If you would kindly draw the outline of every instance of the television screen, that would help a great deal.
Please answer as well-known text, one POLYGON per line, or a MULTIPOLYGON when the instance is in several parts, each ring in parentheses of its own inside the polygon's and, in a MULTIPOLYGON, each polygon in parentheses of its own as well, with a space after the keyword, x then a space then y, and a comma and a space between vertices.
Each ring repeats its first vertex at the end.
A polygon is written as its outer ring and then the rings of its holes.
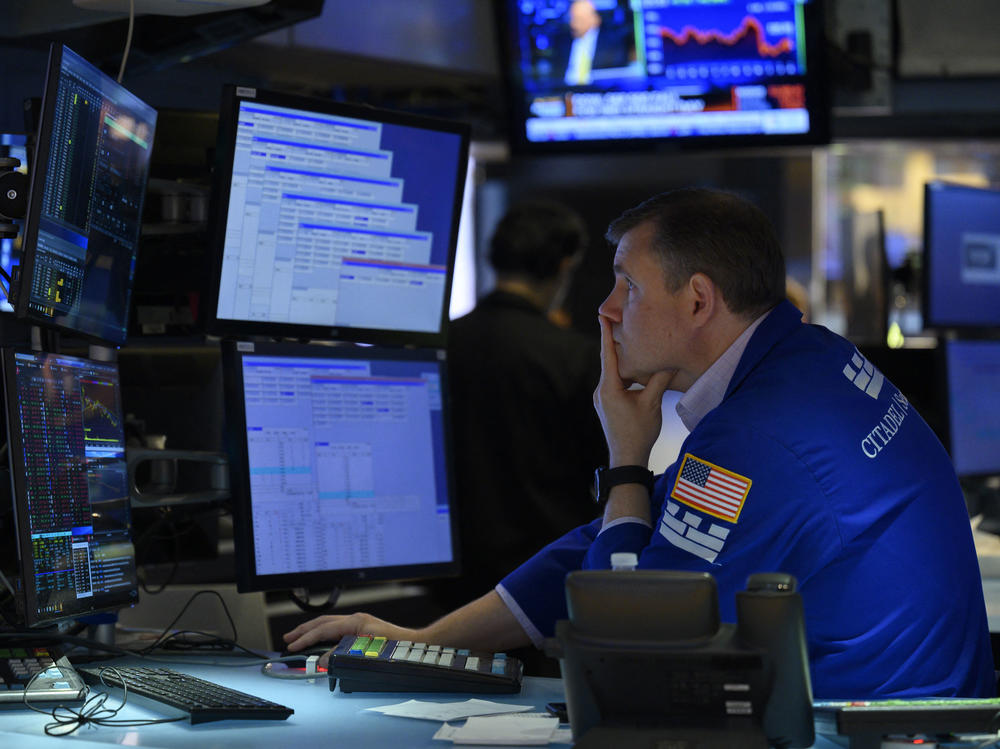
POLYGON ((24 621, 31 627, 136 603, 138 592, 125 455, 124 423, 117 365, 69 356, 4 349, 3 356, 5 405, 17 546, 20 566, 20 600, 24 621))
POLYGON ((374 343, 443 345, 468 154, 469 129, 465 124, 242 87, 227 87, 222 102, 215 195, 216 269, 212 280, 209 331, 219 334, 356 340, 374 343))
POLYGON ((515 146, 536 151, 674 142, 688 146, 816 143, 829 138, 821 61, 822 18, 817 3, 810 0, 691 0, 503 0, 500 26, 511 98, 512 138, 515 146))
POLYGON ((455 524, 452 500, 444 355, 440 350, 241 342, 228 341, 223 350, 234 509, 237 580, 240 591, 304 588, 328 591, 343 583, 438 576, 457 572, 455 524))
POLYGON ((1000 326, 1000 190, 977 188, 939 182, 925 184, 924 199, 923 299, 924 327, 929 328, 984 328, 1000 326))
POLYGON ((25 222, 22 265, 15 303, 15 314, 37 323, 119 346, 126 340, 130 299, 157 111, 62 44, 51 47, 25 222))
POLYGON ((950 340, 945 343, 947 374, 947 404, 949 428, 949 449, 957 474, 962 477, 1000 475, 1000 340, 950 340))

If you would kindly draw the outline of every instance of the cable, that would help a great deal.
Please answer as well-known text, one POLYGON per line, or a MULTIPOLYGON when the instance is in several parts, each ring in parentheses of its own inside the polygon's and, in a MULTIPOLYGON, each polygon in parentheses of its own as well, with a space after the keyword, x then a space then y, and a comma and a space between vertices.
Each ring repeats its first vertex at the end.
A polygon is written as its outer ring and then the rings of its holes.
POLYGON ((288 591, 288 598, 301 610, 306 613, 321 614, 331 611, 335 606, 340 594, 341 590, 338 586, 330 592, 326 601, 321 604, 312 604, 307 601, 302 599, 293 591, 288 591))
POLYGON ((118 84, 122 82, 127 60, 129 55, 133 35, 135 12, 135 0, 130 0, 129 22, 128 26, 126 42, 120 67, 117 79, 118 84))
POLYGON ((135 727, 175 722, 186 720, 185 716, 157 719, 114 719, 120 710, 127 704, 128 690, 126 681, 112 665, 100 669, 102 685, 104 684, 103 673, 106 669, 115 672, 122 683, 123 693, 120 705, 115 708, 104 707, 110 697, 109 693, 92 693, 88 686, 85 691, 84 704, 79 708, 74 708, 61 704, 55 706, 49 711, 38 708, 30 704, 28 696, 32 684, 43 672, 35 673, 25 687, 22 697, 23 705, 36 712, 51 716, 53 721, 44 725, 45 734, 51 736, 62 736, 72 734, 83 725, 92 725, 114 727, 135 727))

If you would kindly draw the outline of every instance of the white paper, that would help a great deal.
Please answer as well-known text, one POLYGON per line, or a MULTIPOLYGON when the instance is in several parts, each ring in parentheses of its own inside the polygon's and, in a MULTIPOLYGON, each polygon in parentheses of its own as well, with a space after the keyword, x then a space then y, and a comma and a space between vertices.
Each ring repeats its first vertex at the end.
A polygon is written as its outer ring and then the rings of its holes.
MULTIPOLYGON (((554 717, 532 715, 528 716, 516 715, 496 715, 498 716, 470 717, 464 725, 449 733, 448 737, 456 744, 485 745, 546 745, 550 743, 558 729, 558 719, 554 717)), ((433 738, 439 738, 440 730, 433 738)))
POLYGON ((441 703, 415 700, 411 700, 393 705, 367 708, 367 710, 397 717, 403 717, 441 721, 457 720, 473 716, 481 716, 520 712, 531 710, 530 706, 501 703, 478 699, 471 699, 461 702, 441 703))

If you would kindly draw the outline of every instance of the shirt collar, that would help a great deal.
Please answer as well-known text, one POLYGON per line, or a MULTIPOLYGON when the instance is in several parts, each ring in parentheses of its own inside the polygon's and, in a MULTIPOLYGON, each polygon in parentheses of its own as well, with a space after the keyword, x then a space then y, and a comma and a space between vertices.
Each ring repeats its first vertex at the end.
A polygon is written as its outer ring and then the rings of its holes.
POLYGON ((754 320, 697 380, 693 383, 676 404, 676 411, 687 429, 691 432, 708 413, 722 402, 728 387, 752 335, 770 312, 770 310, 754 320))

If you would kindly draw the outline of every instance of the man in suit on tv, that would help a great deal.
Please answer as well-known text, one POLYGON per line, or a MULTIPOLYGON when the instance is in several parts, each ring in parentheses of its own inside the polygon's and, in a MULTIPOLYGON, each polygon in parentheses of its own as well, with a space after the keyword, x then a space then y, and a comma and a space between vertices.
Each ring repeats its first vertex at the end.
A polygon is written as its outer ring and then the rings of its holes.
POLYGON ((564 80, 567 85, 586 85, 591 83, 593 69, 624 68, 630 63, 629 28, 617 28, 608 23, 603 29, 603 19, 591 0, 573 0, 567 14, 570 36, 561 44, 557 46, 553 72, 564 71, 564 80))

